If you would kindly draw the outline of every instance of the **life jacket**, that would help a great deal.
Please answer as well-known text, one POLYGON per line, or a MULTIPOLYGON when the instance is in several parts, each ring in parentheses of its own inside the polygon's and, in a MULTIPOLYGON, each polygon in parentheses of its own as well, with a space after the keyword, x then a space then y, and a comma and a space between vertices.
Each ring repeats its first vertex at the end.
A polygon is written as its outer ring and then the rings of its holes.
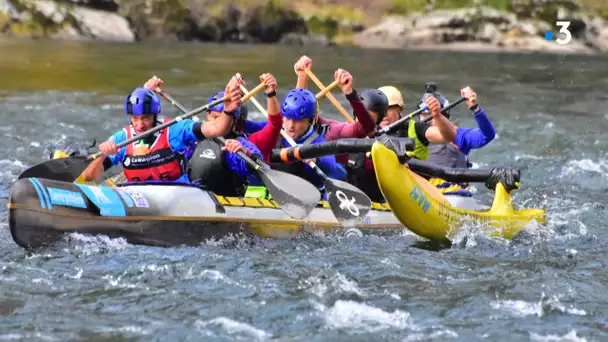
POLYGON ((409 119, 407 127, 402 127, 398 129, 394 132, 389 134, 392 136, 404 138, 411 138, 415 140, 415 148, 413 152, 415 158, 422 160, 426 160, 428 157, 428 145, 425 146, 420 140, 416 133, 415 127, 416 121, 409 119))
MULTIPOLYGON (((301 178, 307 179, 308 177, 305 165, 301 160, 296 162, 288 163, 271 163, 270 166, 274 169, 293 174, 301 178)), ((303 145, 309 145, 320 136, 322 136, 326 133, 327 127, 326 125, 313 125, 303 137, 305 139, 300 143, 303 145)), ((248 186, 244 197, 250 197, 272 199, 272 197, 264 185, 257 184, 248 186)), ((275 145, 275 148, 289 147, 283 145, 283 139, 280 135, 275 145)))
MULTIPOLYGON (((188 163, 187 169, 191 182, 199 182, 201 187, 218 195, 234 197, 240 197, 244 195, 248 181, 235 173, 228 166, 222 146, 213 139, 205 139, 198 142, 194 151, 188 163)), ((235 139, 240 136, 232 134, 224 138, 231 139, 235 139)))
MULTIPOLYGON (((176 152, 170 147, 169 138, 169 126, 159 132, 151 146, 144 145, 142 140, 134 142, 126 146, 126 150, 125 157, 122 162, 124 173, 128 182, 134 182, 150 180, 174 181, 185 175, 185 161, 182 154, 176 152)), ((136 133, 131 125, 124 127, 127 139, 131 139, 136 133)), ((171 120, 167 118, 163 120, 157 120, 158 125, 171 120)))
MULTIPOLYGON (((297 162, 287 163, 271 163, 272 168, 288 173, 290 173, 302 178, 307 179, 308 177, 306 170, 306 166, 304 162, 298 161, 297 162)), ((326 131, 327 127, 324 125, 319 125, 316 127, 312 127, 301 139, 301 145, 309 145, 319 137, 324 135, 326 131)), ((277 148, 292 147, 283 145, 283 139, 280 135, 274 147, 277 148)))
POLYGON ((421 160, 427 160, 429 152, 429 146, 422 143, 416 133, 415 127, 416 121, 412 120, 409 120, 407 133, 409 138, 415 139, 415 148, 413 152, 415 157, 421 160))
MULTIPOLYGON (((429 144, 429 152, 428 161, 438 165, 450 168, 470 168, 472 165, 465 154, 461 152, 455 144, 451 143, 447 144, 429 144)), ((472 195, 470 185, 468 182, 449 182, 439 178, 432 178, 428 181, 435 186, 445 195, 457 195, 471 197, 472 195)))

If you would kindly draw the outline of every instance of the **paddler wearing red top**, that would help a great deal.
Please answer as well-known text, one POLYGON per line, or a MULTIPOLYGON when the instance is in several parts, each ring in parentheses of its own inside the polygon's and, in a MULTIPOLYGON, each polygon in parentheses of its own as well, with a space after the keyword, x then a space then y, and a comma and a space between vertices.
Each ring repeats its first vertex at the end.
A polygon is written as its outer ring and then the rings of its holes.
MULTIPOLYGON (((341 69, 337 69, 334 74, 334 79, 339 81, 339 86, 349 102, 357 119, 356 122, 351 123, 330 119, 320 116, 317 119, 317 125, 323 128, 326 141, 336 140, 342 138, 363 138, 374 132, 376 124, 374 119, 366 109, 357 92, 353 87, 353 77, 348 71, 341 69)), ((297 76, 297 80, 296 89, 306 89, 308 84, 309 79, 304 70, 312 68, 312 60, 306 56, 302 56, 294 65, 294 70, 297 76)), ((245 132, 255 132, 265 125, 265 122, 253 122, 248 120, 245 126, 245 132)), ((346 160, 342 160, 342 164, 346 164, 346 160)))
MULTIPOLYGON (((364 138, 375 131, 376 121, 372 114, 366 109, 358 93, 353 87, 353 77, 348 71, 341 69, 337 69, 334 74, 335 80, 340 80, 339 86, 349 102, 354 114, 356 121, 351 123, 347 122, 330 119, 320 116, 319 119, 319 124, 327 127, 326 140, 329 141, 345 138, 364 138)), ((312 70, 312 60, 307 56, 303 56, 295 63, 294 67, 297 77, 297 83, 296 88, 307 88, 308 84, 309 78, 305 71, 307 69, 312 70)))

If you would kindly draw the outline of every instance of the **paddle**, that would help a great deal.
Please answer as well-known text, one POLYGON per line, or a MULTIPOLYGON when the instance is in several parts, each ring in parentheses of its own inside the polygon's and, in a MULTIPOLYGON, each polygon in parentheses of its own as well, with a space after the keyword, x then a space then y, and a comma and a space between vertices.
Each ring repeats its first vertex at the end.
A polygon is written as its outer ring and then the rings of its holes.
MULTIPOLYGON (((18 179, 36 177, 68 182, 74 182, 93 160, 94 160, 104 155, 101 151, 89 156, 76 156, 65 158, 49 160, 31 167, 26 170, 18 176, 18 179)), ((229 98, 227 95, 225 97, 186 113, 177 117, 170 121, 154 127, 117 145, 120 148, 153 134, 182 120, 196 115, 220 103, 229 98)))
MULTIPOLYGON (((238 151, 237 155, 243 159, 248 166, 254 169, 263 182, 275 201, 277 202, 283 211, 292 217, 298 219, 302 219, 308 216, 316 206, 320 198, 319 192, 317 188, 306 180, 282 171, 272 169, 259 158, 257 162, 253 160, 242 151, 238 151)), ((187 109, 175 100, 167 93, 158 87, 154 90, 182 112, 187 112, 187 109)), ((225 138, 219 137, 214 139, 223 146, 226 142, 225 138)), ((244 96, 243 99, 247 99, 252 96, 244 96)), ((264 88, 263 84, 258 91, 264 88)))
MULTIPOLYGON (((326 96, 330 101, 347 120, 352 120, 351 116, 348 113, 345 109, 337 100, 330 91, 326 95, 326 96)), ((320 80, 310 69, 306 68, 304 70, 306 74, 317 86, 321 90, 328 89, 328 87, 325 87, 323 83, 320 80)), ((353 121, 348 121, 351 122, 353 121)))
MULTIPOLYGON (((343 225, 348 225, 363 221, 371 209, 372 202, 369 197, 356 187, 346 182, 330 178, 312 161, 307 161, 308 165, 324 180, 328 201, 331 209, 337 220, 343 225)), ((291 146, 297 146, 295 142, 282 128, 281 134, 291 146)), ((252 97, 251 100, 260 112, 268 116, 266 111, 256 99, 252 97)), ((326 87, 316 96, 319 98, 328 92, 326 87)), ((245 87, 241 85, 241 89, 246 97, 249 93, 245 87)), ((339 83, 335 82, 327 88, 334 87, 339 83)))
MULTIPOLYGON (((429 108, 425 106, 407 115, 387 126, 377 131, 374 135, 374 137, 387 133, 415 117, 415 116, 419 115, 429 108)), ((461 97, 447 106, 440 110, 443 113, 455 107, 467 99, 463 97, 461 97)), ((424 123, 429 123, 433 118, 432 116, 427 118, 422 121, 424 123)))

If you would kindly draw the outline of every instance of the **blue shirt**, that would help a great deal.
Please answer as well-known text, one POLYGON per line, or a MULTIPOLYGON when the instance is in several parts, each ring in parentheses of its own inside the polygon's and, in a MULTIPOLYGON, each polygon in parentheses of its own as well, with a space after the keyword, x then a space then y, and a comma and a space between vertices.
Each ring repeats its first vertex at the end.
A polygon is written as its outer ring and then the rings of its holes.
MULTIPOLYGON (((336 162, 335 155, 329 155, 317 158, 316 159, 316 164, 328 177, 340 180, 345 180, 347 175, 345 168, 343 166, 336 162)), ((324 189, 324 180, 307 164, 305 164, 305 168, 308 180, 320 189, 324 189)), ((316 144, 326 142, 326 141, 323 135, 318 135, 310 144, 316 144)), ((294 139, 297 145, 301 145, 310 135, 306 134, 298 139, 294 139)), ((285 138, 281 138, 282 146, 291 146, 286 140, 285 138)))
MULTIPOLYGON (((175 152, 184 154, 188 148, 192 148, 193 144, 199 141, 194 131, 194 127, 197 121, 191 120, 182 120, 167 128, 170 148, 175 152)), ((253 175, 247 168, 245 162, 238 155, 227 152, 223 154, 231 171, 236 173, 243 178, 247 178, 253 175)), ((126 145, 116 154, 107 157, 111 162, 112 166, 123 162, 126 156, 126 145)), ((263 155, 255 145, 243 138, 238 138, 244 148, 248 149, 254 154, 263 155)), ((117 145, 127 140, 126 130, 122 129, 110 137, 117 145)), ((185 174, 174 182, 189 182, 188 175, 185 174)))
MULTIPOLYGON (((317 158, 316 163, 323 172, 330 178, 341 180, 345 180, 347 175, 345 168, 341 164, 337 163, 334 155, 330 155, 317 158)), ((244 127, 244 131, 249 134, 254 133, 264 128, 269 121, 262 121, 258 122, 246 120, 244 127)), ((308 176, 308 180, 320 188, 323 188, 324 182, 310 166, 306 163, 306 172, 308 176)), ((315 144, 326 142, 324 135, 320 135, 310 143, 315 144)), ((299 145, 305 141, 309 136, 309 134, 305 134, 304 136, 294 141, 299 145)), ((282 140, 282 146, 286 147, 291 146, 283 137, 282 140)))
POLYGON ((459 149, 463 154, 468 155, 472 149, 477 149, 486 145, 494 139, 496 134, 494 126, 480 106, 473 114, 479 128, 466 128, 458 127, 456 137, 454 144, 458 146, 459 149))
MULTIPOLYGON (((234 172, 241 177, 248 179, 257 178, 257 175, 249 171, 245 162, 242 158, 235 154, 229 152, 225 152, 224 156, 228 165, 232 172, 234 172)), ((263 155, 256 145, 244 138, 240 137, 236 139, 242 144, 243 148, 248 149, 251 153, 251 155, 259 155, 263 160, 263 155)))
POLYGON ((246 120, 244 125, 243 130, 246 134, 252 134, 256 132, 261 130, 267 125, 268 121, 263 121, 255 122, 257 121, 246 120))

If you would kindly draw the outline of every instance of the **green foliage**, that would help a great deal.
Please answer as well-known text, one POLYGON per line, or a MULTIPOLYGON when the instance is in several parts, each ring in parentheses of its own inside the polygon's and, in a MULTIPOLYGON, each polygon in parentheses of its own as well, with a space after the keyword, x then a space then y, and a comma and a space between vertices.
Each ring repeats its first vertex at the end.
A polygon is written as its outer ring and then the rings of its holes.
POLYGON ((310 33, 321 34, 326 36, 327 38, 332 39, 339 33, 340 29, 338 21, 334 19, 330 18, 324 18, 322 19, 316 16, 312 16, 307 22, 307 26, 310 33))

